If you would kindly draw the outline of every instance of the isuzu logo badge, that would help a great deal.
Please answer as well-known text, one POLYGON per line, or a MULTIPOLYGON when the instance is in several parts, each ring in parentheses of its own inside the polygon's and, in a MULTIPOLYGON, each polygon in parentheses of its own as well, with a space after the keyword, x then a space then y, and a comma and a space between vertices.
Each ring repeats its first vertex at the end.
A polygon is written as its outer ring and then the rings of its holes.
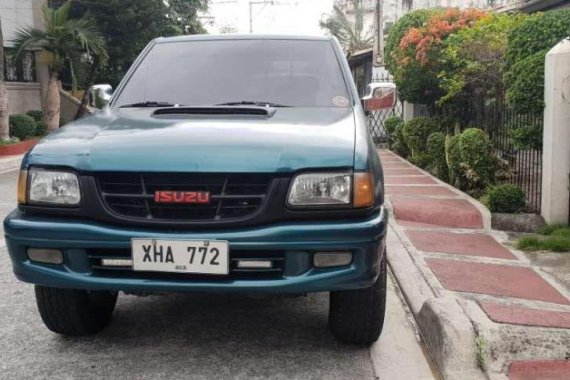
POLYGON ((156 191, 154 197, 154 201, 157 203, 170 203, 193 204, 210 204, 210 193, 202 191, 156 191))

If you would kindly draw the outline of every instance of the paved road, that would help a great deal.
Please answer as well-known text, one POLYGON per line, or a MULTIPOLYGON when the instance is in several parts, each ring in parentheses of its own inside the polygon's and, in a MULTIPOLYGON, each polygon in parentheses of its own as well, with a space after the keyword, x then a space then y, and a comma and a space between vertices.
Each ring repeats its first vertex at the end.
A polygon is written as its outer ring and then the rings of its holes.
MULTIPOLYGON (((111 326, 97 336, 84 338, 66 338, 55 335, 45 329, 36 311, 32 285, 17 282, 13 276, 5 247, 0 239, 0 378, 122 378, 126 379, 167 378, 220 379, 224 378, 321 379, 432 379, 433 375, 408 313, 393 282, 389 280, 388 312, 385 328, 380 340, 369 349, 340 344, 333 339, 327 329, 328 294, 312 294, 307 297, 289 298, 277 296, 216 295, 184 294, 142 297, 121 295, 111 326)), ((0 174, 0 216, 4 217, 15 201, 16 172, 0 174)))

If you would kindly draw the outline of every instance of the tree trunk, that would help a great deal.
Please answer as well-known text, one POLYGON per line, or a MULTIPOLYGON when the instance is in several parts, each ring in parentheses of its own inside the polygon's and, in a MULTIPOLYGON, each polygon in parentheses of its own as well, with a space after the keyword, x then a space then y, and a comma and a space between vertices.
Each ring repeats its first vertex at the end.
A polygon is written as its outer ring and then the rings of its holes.
POLYGON ((4 81, 0 81, 0 140, 9 140, 9 125, 8 104, 8 98, 7 89, 4 81))
POLYGON ((4 80, 4 52, 3 39, 1 21, 0 19, 0 140, 9 140, 9 128, 8 105, 8 96, 6 86, 4 80))
POLYGON ((44 115, 44 121, 49 131, 55 130, 59 127, 60 113, 60 102, 61 104, 59 88, 58 72, 50 72, 48 87, 46 94, 45 106, 44 115))

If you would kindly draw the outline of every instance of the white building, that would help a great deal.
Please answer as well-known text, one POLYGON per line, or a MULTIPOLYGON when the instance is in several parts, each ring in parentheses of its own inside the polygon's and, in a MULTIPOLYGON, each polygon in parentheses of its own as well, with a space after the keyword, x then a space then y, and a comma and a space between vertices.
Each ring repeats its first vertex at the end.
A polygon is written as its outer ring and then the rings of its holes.
POLYGON ((33 26, 41 29, 43 22, 41 7, 47 4, 47 0, 0 0, 0 16, 4 41, 5 53, 5 62, 4 78, 7 85, 9 104, 9 114, 24 113, 31 110, 41 110, 45 91, 47 87, 47 68, 38 62, 35 53, 31 52, 26 55, 21 64, 16 64, 10 56, 12 41, 18 29, 33 26))

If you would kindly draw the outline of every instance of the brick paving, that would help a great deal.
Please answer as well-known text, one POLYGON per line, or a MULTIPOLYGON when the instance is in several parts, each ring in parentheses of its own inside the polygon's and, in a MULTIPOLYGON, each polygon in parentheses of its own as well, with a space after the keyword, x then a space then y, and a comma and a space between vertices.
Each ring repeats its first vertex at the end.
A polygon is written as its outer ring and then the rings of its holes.
POLYGON ((568 380, 570 377, 570 361, 565 360, 563 361, 521 361, 513 362, 509 371, 509 380, 568 380))
MULTIPOLYGON (((509 248, 500 243, 485 224, 480 206, 466 195, 451 189, 449 185, 435 179, 389 151, 381 151, 380 155, 386 170, 385 180, 386 190, 396 222, 402 229, 409 240, 443 289, 464 297, 485 297, 477 302, 483 312, 492 322, 503 325, 524 326, 542 328, 570 329, 570 302, 567 289, 545 278, 543 273, 511 252, 509 248)), ((514 361, 509 370, 509 378, 513 380, 542 379, 570 379, 570 362, 566 360, 556 361, 514 361)))

